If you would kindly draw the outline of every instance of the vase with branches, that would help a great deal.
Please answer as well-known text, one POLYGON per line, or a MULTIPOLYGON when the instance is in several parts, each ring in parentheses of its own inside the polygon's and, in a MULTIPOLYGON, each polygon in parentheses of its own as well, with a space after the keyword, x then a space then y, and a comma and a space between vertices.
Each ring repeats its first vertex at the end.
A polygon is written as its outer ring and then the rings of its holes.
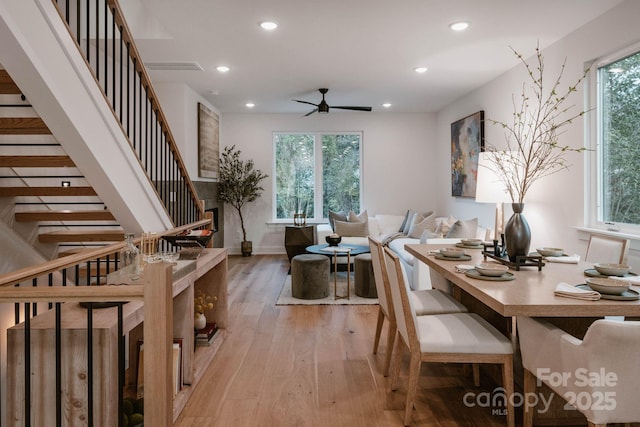
POLYGON ((233 145, 225 147, 221 156, 219 170, 218 200, 231 205, 238 212, 243 239, 241 243, 242 256, 251 256, 252 248, 251 242, 247 240, 247 234, 243 214, 243 208, 246 204, 254 201, 261 195, 264 190, 260 183, 269 176, 263 173, 260 169, 255 169, 255 165, 253 160, 242 160, 240 156, 242 152, 233 145))
POLYGON ((575 105, 567 103, 588 74, 590 69, 585 70, 575 82, 565 87, 562 82, 566 64, 565 59, 557 76, 547 88, 544 76, 544 58, 537 45, 532 66, 527 62, 523 55, 511 47, 513 52, 525 67, 529 78, 528 82, 523 83, 522 90, 519 96, 512 95, 513 110, 511 123, 489 119, 489 122, 502 128, 505 134, 506 146, 505 150, 498 150, 495 146, 487 144, 488 160, 511 198, 514 214, 505 228, 506 245, 509 257, 513 262, 517 256, 527 255, 530 241, 530 232, 525 219, 521 214, 524 204, 525 196, 535 182, 542 178, 569 168, 569 164, 566 158, 567 154, 573 152, 579 153, 585 151, 585 147, 575 147, 560 143, 559 138, 570 124, 585 114, 584 110, 575 111, 575 105), (518 229, 509 233, 510 223, 518 229))

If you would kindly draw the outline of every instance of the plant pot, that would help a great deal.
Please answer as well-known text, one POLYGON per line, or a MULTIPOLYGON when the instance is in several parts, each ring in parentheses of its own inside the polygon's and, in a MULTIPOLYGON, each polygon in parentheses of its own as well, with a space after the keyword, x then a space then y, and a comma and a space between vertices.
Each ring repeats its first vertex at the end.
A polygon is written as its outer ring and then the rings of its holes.
POLYGON ((242 242, 241 243, 241 252, 243 257, 251 256, 252 252, 252 241, 244 241, 242 242))
POLYGON ((524 208, 524 203, 512 203, 513 214, 506 224, 505 229, 506 250, 510 261, 512 262, 516 262, 518 256, 528 256, 531 239, 531 232, 527 221, 522 212, 524 208))

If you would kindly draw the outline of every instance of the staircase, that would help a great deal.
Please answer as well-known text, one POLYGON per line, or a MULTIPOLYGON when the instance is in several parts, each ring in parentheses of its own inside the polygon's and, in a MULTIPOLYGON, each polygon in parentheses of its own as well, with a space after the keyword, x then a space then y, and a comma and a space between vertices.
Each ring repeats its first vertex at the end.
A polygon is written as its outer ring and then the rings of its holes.
POLYGON ((3 219, 36 248, 40 245, 50 246, 41 252, 62 255, 75 252, 80 248, 103 245, 111 242, 124 240, 124 232, 114 217, 52 134, 44 122, 24 98, 20 90, 5 70, 0 70, 0 197, 6 198, 3 219), (50 244, 55 245, 56 249, 52 250, 50 244))

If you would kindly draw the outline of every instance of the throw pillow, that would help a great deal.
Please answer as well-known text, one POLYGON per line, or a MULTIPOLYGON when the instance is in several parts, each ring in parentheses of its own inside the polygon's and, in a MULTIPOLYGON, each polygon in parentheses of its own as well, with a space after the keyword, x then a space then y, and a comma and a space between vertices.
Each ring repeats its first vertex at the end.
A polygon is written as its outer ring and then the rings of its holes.
POLYGON ((415 210, 411 209, 407 212, 407 215, 406 220, 403 227, 400 231, 404 234, 408 235, 409 229, 414 220, 415 216, 419 213, 415 210))
POLYGON ((457 221, 451 217, 436 217, 436 227, 434 232, 442 237, 446 236, 450 229, 453 224, 457 221))
POLYGON ((431 231, 431 230, 435 229, 435 215, 431 212, 425 218, 418 214, 414 218, 414 220, 409 229, 408 233, 408 237, 418 239, 420 238, 425 230, 431 231))
POLYGON ((401 225, 399 229, 398 228, 398 232, 403 232, 407 223, 409 215, 411 211, 412 210, 407 210, 406 214, 405 215, 401 225))
POLYGON ((367 237, 366 228, 367 223, 363 222, 351 222, 341 221, 335 220, 335 232, 339 235, 343 237, 367 237))
POLYGON ((331 227, 335 232, 335 226, 334 222, 337 220, 338 221, 347 221, 347 213, 343 211, 334 212, 334 211, 329 210, 329 222, 331 227))
POLYGON ((478 225, 478 218, 473 219, 464 221, 463 220, 459 220, 454 223, 449 231, 446 235, 447 238, 475 238, 478 225))
POLYGON ((352 211, 349 212, 347 219, 347 221, 351 222, 356 223, 360 222, 365 224, 365 235, 366 237, 369 233, 368 226, 368 215, 367 210, 365 210, 359 214, 356 214, 352 211))

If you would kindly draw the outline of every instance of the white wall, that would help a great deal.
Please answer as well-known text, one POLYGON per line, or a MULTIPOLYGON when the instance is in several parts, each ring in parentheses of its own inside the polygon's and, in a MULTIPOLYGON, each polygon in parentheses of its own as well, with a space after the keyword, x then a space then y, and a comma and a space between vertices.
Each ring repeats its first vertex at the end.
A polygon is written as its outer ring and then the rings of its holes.
MULTIPOLYGON (((585 225, 585 162, 590 154, 572 154, 566 156, 572 165, 569 171, 563 171, 536 182, 526 198, 525 215, 532 230, 532 248, 543 246, 560 246, 573 253, 584 255, 586 248, 585 235, 573 227, 585 225)), ((564 83, 573 83, 580 75, 585 63, 640 41, 640 28, 636 22, 640 12, 640 2, 629 0, 600 17, 543 51, 548 82, 555 78, 565 57, 567 61, 564 83)), ((519 66, 510 71, 438 112, 435 136, 438 160, 433 180, 437 182, 448 181, 450 174, 450 151, 444 142, 450 140, 450 123, 478 110, 485 110, 485 117, 507 122, 511 119, 512 108, 511 99, 512 94, 519 95, 522 83, 528 79, 523 66, 519 66)), ((447 185, 438 185, 436 189, 439 211, 450 212, 459 217, 470 217, 478 215, 490 218, 494 215, 494 206, 477 204, 470 200, 452 198, 447 185)), ((589 143, 585 139, 584 122, 576 121, 561 138, 561 143, 579 147, 589 143)), ((499 148, 504 146, 504 135, 499 128, 488 123, 485 127, 486 140, 499 148)), ((574 98, 575 108, 582 108, 584 93, 582 86, 574 98)), ((632 250, 630 262, 636 269, 640 267, 640 261, 632 250)), ((521 52, 526 56, 533 55, 535 46, 531 46, 528 52, 521 52)), ((512 212, 507 208, 507 218, 512 212)))
MULTIPOLYGON (((430 114, 356 113, 332 112, 328 115, 316 115, 305 117, 295 114, 224 114, 221 126, 221 148, 235 144, 242 152, 242 158, 254 160, 257 167, 270 176, 264 182, 265 191, 260 199, 248 206, 245 217, 248 239, 253 241, 253 253, 284 253, 284 229, 282 225, 268 225, 272 219, 273 147, 272 137, 274 131, 363 131, 363 172, 364 191, 362 205, 371 214, 381 213, 404 214, 408 208, 425 209, 435 209, 435 186, 433 182, 433 172, 437 162, 433 154, 437 143, 433 138, 435 131, 435 116, 430 114)), ((240 229, 237 214, 229 207, 225 212, 225 246, 233 253, 239 253, 240 239, 238 234, 240 229)))
POLYGON ((198 103, 202 103, 214 111, 221 119, 219 111, 205 99, 186 85, 181 83, 173 83, 153 82, 154 89, 159 99, 175 140, 192 181, 217 181, 210 178, 198 178, 198 103))

